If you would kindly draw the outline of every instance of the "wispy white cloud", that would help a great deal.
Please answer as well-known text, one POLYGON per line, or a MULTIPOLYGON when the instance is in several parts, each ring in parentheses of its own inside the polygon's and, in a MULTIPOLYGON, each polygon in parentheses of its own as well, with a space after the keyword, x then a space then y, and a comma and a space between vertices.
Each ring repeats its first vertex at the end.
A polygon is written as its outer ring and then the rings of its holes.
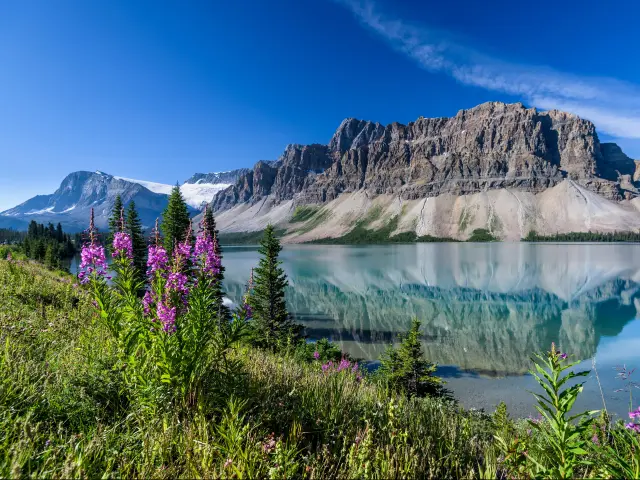
POLYGON ((640 86, 611 78, 581 77, 542 66, 518 64, 503 61, 481 53, 470 47, 453 41, 442 32, 414 25, 408 22, 382 14, 375 3, 369 0, 334 0, 352 11, 360 23, 380 35, 395 49, 411 58, 424 69, 449 75, 461 83, 522 97, 529 104, 544 109, 557 109, 569 111, 594 122, 599 130, 615 137, 640 139, 640 86))

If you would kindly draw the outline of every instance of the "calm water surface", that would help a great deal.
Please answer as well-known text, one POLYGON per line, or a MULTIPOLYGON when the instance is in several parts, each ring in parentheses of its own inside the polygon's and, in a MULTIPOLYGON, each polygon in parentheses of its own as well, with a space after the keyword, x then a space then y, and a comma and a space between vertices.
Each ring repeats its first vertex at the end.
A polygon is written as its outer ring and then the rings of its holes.
MULTIPOLYGON (((625 386, 616 376, 615 365, 640 366, 640 244, 529 244, 525 243, 449 244, 432 244, 373 246, 286 246, 281 254, 290 284, 287 298, 289 309, 306 328, 307 335, 313 339, 327 337, 353 356, 372 361, 377 360, 387 344, 397 340, 397 334, 407 330, 414 315, 423 321, 423 344, 427 357, 440 365, 439 374, 444 377, 456 397, 467 407, 493 409, 500 400, 505 400, 515 414, 524 415, 535 412, 527 390, 537 386, 528 373, 531 353, 547 349, 553 341, 589 369, 594 357, 607 407, 620 415, 626 415, 629 398, 628 393, 614 391, 625 386)), ((228 297, 239 302, 251 270, 258 262, 257 249, 252 247, 226 247, 224 257, 228 297)), ((603 401, 597 381, 592 372, 577 408, 601 408, 603 401)), ((635 390, 640 401, 640 390, 635 390)))

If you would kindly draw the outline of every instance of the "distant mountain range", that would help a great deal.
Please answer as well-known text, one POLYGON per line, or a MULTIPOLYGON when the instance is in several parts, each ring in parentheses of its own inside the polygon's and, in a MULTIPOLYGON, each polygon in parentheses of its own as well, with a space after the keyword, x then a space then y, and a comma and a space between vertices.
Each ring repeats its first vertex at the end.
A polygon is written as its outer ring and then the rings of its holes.
MULTIPOLYGON (((542 235, 569 232, 640 231, 640 162, 625 155, 617 144, 600 142, 593 123, 570 113, 555 110, 541 111, 516 103, 487 102, 448 118, 418 118, 415 122, 384 125, 348 117, 343 121, 327 144, 288 145, 276 161, 259 161, 252 167, 220 173, 196 174, 179 186, 196 217, 204 202, 212 203, 221 232, 249 232, 262 230, 269 222, 285 232, 284 242, 305 242, 322 238, 343 236, 355 228, 384 231, 386 235, 408 234, 467 239, 475 229, 483 228, 502 240, 519 240, 533 230, 542 235)), ((76 172, 69 175, 54 194, 37 196, 0 214, 0 225, 20 228, 32 219, 42 222, 61 222, 67 230, 85 229, 90 207, 95 209, 98 226, 104 228, 117 193, 127 202, 135 200, 145 225, 149 228, 165 207, 171 185, 113 176, 100 172, 76 172)))
MULTIPOLYGON (((103 229, 107 227, 108 221, 116 196, 120 195, 125 205, 134 200, 144 226, 150 229, 167 205, 167 200, 173 186, 154 182, 118 177, 99 171, 94 172, 80 171, 69 174, 53 194, 36 196, 15 207, 0 213, 0 227, 7 228, 24 229, 32 219, 40 223, 61 223, 66 231, 79 231, 87 229, 90 209, 94 209, 97 228, 103 229)), ((179 186, 181 191, 194 216, 206 203, 211 202, 216 193, 232 185, 246 171, 242 169, 227 172, 203 174, 196 174, 179 186)))

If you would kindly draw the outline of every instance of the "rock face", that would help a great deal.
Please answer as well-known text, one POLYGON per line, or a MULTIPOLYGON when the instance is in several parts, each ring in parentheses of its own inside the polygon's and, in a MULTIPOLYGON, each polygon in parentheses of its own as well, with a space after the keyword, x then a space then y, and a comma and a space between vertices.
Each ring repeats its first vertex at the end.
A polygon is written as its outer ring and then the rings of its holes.
POLYGON ((206 173, 197 173, 195 174, 184 182, 186 184, 235 184, 242 175, 245 175, 251 170, 247 168, 238 169, 224 172, 206 173))
MULTIPOLYGON (((491 102, 460 112, 453 118, 421 118, 407 125, 396 123, 385 125, 350 118, 343 121, 327 145, 289 145, 278 161, 268 166, 276 169, 274 182, 270 171, 259 191, 248 187, 253 183, 250 172, 240 178, 237 184, 220 193, 214 201, 215 209, 224 210, 244 201, 252 205, 270 195, 276 204, 293 199, 296 204, 323 203, 336 199, 340 194, 364 190, 374 195, 387 194, 410 200, 447 194, 466 195, 493 189, 509 188, 536 193, 557 185, 567 178, 592 191, 612 200, 623 200, 626 190, 635 195, 634 181, 639 180, 634 161, 625 155, 615 143, 600 143, 593 124, 572 114, 556 111, 540 112, 522 105, 491 102)), ((259 163, 254 167, 253 176, 264 167, 259 163)))

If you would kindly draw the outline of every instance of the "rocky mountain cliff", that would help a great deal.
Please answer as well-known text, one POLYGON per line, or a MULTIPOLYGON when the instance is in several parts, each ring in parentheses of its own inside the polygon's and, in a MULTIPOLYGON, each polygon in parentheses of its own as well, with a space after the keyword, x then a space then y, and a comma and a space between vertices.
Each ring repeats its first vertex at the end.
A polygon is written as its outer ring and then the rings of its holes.
MULTIPOLYGON (((594 124, 569 113, 558 111, 541 111, 521 105, 492 102, 459 112, 452 118, 421 118, 406 125, 395 123, 387 125, 349 118, 343 121, 327 145, 288 145, 277 162, 259 162, 233 185, 216 195, 212 205, 220 214, 231 209, 237 214, 249 208, 255 217, 254 205, 259 204, 261 215, 271 214, 270 221, 285 224, 297 205, 324 205, 360 192, 372 201, 377 196, 385 196, 405 202, 448 196, 463 197, 500 189, 536 195, 570 180, 571 185, 614 202, 636 198, 640 172, 636 174, 636 162, 624 154, 615 143, 600 143, 594 124), (282 206, 288 202, 289 214, 284 214, 282 206)), ((256 229, 255 220, 244 225, 238 220, 226 226, 228 230, 256 229)), ((464 232, 454 232, 453 236, 464 236, 464 232)), ((362 216, 355 210, 353 217, 362 216)))
POLYGON ((238 169, 224 172, 202 173, 197 173, 195 174, 184 182, 186 184, 235 184, 241 176, 246 174, 251 170, 247 168, 238 169))

